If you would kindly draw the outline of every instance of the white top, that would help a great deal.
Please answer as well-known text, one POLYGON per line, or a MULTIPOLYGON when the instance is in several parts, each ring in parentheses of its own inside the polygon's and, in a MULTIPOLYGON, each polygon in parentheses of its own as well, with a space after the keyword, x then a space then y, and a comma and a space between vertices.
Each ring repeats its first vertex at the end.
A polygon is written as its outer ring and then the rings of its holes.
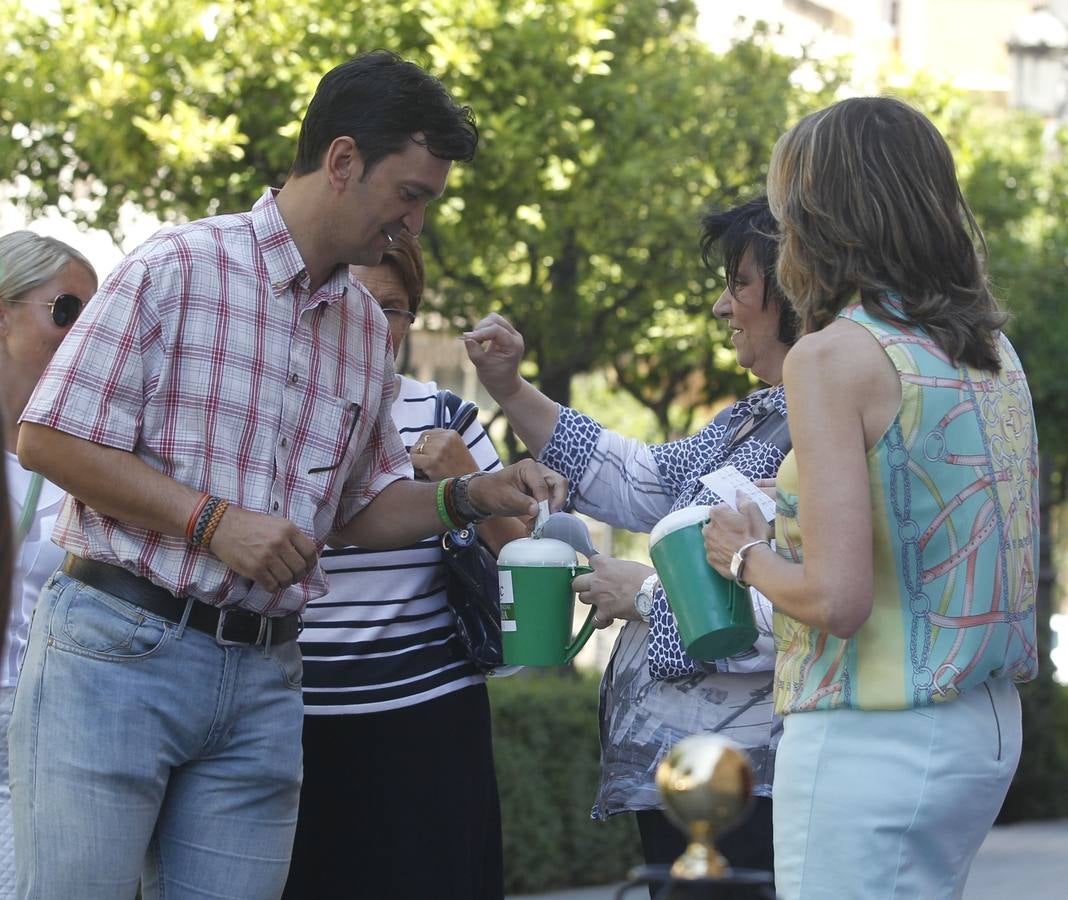
MULTIPOLYGON (((62 563, 65 553, 51 541, 52 531, 66 493, 58 486, 44 480, 37 505, 37 511, 26 538, 20 547, 15 548, 11 606, 3 652, 0 662, 0 687, 11 687, 15 685, 28 637, 30 617, 44 584, 62 563)), ((5 450, 5 460, 12 531, 14 531, 20 518, 32 475, 20 465, 15 455, 5 450)))
MULTIPOLYGON (((418 704, 483 681, 465 654, 444 596, 445 574, 440 537, 432 537, 396 551, 373 551, 355 547, 325 550, 320 561, 329 578, 329 594, 309 603, 304 612, 304 630, 299 639, 304 661, 304 707, 307 715, 356 714, 379 712, 418 704)), ((403 377, 391 413, 405 446, 410 449, 426 429, 434 427, 436 385, 403 377)), ((476 418, 461 435, 479 467, 488 472, 501 468, 501 463, 489 439, 476 418)))

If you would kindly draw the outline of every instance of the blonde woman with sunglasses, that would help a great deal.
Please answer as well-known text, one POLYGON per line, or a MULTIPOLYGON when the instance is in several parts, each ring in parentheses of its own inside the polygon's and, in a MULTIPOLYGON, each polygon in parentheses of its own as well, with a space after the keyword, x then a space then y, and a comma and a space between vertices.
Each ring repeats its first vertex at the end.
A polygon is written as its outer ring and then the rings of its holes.
POLYGON ((16 896, 8 774, 7 732, 16 678, 27 637, 30 616, 42 586, 62 562, 63 552, 50 541, 52 527, 65 494, 59 487, 22 468, 15 453, 19 427, 18 420, 40 375, 98 286, 94 268, 82 254, 61 241, 25 230, 0 237, 0 410, 2 414, 6 474, 13 543, 12 594, 6 636, 0 656, 0 900, 16 896))

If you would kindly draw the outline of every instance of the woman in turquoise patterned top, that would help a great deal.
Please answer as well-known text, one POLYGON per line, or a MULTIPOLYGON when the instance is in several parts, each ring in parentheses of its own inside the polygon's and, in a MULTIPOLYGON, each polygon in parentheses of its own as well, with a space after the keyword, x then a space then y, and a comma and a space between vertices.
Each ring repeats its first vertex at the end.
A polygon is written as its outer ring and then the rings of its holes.
POLYGON ((1021 742, 1020 708, 1014 684, 1036 675, 1035 621, 1038 521, 1037 446, 1030 394, 1019 360, 1000 329, 1004 322, 985 280, 983 238, 960 191, 948 145, 926 117, 889 98, 857 98, 840 102, 803 120, 775 146, 768 178, 769 200, 782 232, 778 277, 801 318, 804 333, 783 367, 794 448, 779 470, 775 551, 756 508, 742 504, 740 513, 714 508, 705 535, 710 564, 764 592, 776 608, 776 709, 786 717, 775 770, 774 819, 777 888, 783 898, 960 898, 973 859, 999 809, 1018 762, 1021 742))

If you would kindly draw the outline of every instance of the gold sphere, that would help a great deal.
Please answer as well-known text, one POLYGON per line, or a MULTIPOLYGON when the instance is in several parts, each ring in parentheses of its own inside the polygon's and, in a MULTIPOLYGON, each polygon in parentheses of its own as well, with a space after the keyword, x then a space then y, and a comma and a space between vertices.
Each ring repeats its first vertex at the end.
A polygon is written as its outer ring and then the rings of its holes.
POLYGON ((663 799, 665 813, 672 822, 689 835, 690 844, 672 867, 672 874, 679 878, 700 878, 722 876, 727 870, 726 863, 713 846, 716 835, 742 815, 750 804, 754 779, 751 765, 745 751, 732 741, 719 735, 701 734, 687 737, 674 746, 657 768, 656 783, 663 799))

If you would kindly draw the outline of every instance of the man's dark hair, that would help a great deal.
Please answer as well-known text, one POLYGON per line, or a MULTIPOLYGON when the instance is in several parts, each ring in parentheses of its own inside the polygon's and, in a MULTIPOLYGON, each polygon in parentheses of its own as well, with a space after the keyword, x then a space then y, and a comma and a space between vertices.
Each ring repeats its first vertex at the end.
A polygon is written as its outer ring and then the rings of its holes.
POLYGON ((778 256, 778 225, 771 212, 766 195, 762 194, 743 204, 725 211, 710 210, 703 214, 701 221, 701 246, 702 258, 706 266, 714 272, 717 261, 722 260, 727 287, 735 294, 739 268, 746 250, 750 250, 764 277, 763 309, 773 302, 779 311, 778 340, 791 346, 799 336, 799 318, 782 291, 776 276, 776 267, 778 256))
POLYGON ((440 81, 416 65, 388 51, 376 50, 356 57, 332 69, 321 79, 301 126, 293 175, 304 175, 319 169, 325 152, 333 140, 342 136, 351 137, 356 143, 365 167, 363 177, 384 157, 402 151, 414 135, 437 158, 456 161, 470 161, 474 156, 478 140, 478 132, 472 110, 455 102, 440 81))

